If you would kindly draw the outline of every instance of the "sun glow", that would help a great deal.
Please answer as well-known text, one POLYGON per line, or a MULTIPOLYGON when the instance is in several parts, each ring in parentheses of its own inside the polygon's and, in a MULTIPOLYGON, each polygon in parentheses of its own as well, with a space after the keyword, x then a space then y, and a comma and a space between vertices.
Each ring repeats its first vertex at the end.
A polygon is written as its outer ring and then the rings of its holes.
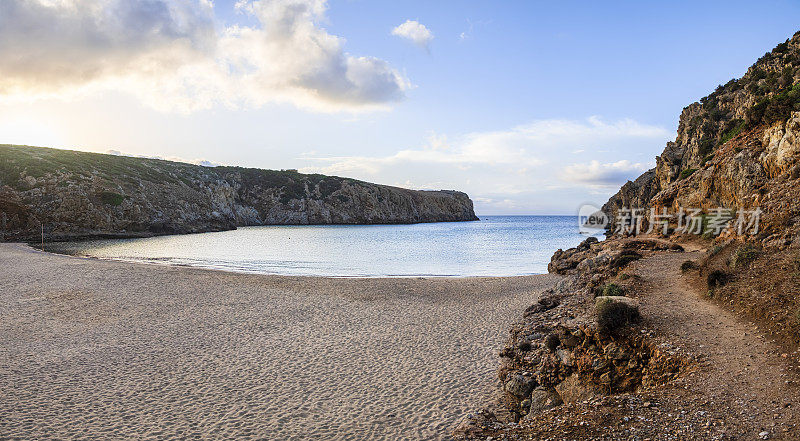
POLYGON ((0 119, 0 144, 14 144, 38 146, 51 147, 64 147, 64 140, 59 130, 54 126, 32 118, 18 117, 0 119))

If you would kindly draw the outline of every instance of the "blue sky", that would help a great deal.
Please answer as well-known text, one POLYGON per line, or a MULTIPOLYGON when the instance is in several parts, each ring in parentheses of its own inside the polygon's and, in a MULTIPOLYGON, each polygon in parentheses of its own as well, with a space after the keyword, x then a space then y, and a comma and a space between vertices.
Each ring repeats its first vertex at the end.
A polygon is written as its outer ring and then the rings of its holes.
POLYGON ((290 168, 341 175, 410 188, 461 189, 473 196, 478 214, 573 214, 582 202, 602 203, 621 183, 653 165, 653 159, 674 136, 680 109, 745 71, 758 57, 799 30, 800 4, 793 2, 504 2, 281 0, 243 2, 237 9, 232 1, 180 0, 176 2, 97 0, 94 8, 78 8, 49 0, 13 1, 0 5, 1 60, 18 59, 0 70, 0 142, 50 146, 268 168, 290 168), (433 35, 425 45, 391 32, 409 19, 433 35), (87 18, 98 24, 91 32, 70 23, 85 23, 87 18))

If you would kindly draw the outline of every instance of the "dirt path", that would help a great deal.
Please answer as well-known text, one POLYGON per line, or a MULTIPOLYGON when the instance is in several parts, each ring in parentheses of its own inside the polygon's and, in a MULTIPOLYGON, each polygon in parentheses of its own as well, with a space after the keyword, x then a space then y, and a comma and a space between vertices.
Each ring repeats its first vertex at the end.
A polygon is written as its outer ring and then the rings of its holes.
POLYGON ((725 432, 734 439, 800 439, 800 389, 797 385, 797 373, 791 369, 792 360, 798 365, 797 354, 784 354, 781 348, 761 334, 755 325, 742 320, 707 299, 691 285, 689 277, 681 274, 680 264, 687 259, 697 260, 702 253, 696 250, 690 252, 662 254, 636 262, 629 269, 644 279, 646 288, 640 295, 645 326, 654 329, 672 342, 677 342, 687 350, 701 356, 702 368, 688 375, 684 384, 711 413, 717 413, 726 426, 725 432))

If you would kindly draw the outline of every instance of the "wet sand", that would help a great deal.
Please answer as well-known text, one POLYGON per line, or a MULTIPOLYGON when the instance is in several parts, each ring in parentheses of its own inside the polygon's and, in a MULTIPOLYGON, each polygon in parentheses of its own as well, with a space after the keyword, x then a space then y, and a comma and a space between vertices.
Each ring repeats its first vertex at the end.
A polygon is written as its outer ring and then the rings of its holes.
POLYGON ((455 422, 467 412, 481 406, 492 387, 498 362, 496 353, 505 339, 508 327, 557 277, 548 275, 504 278, 352 279, 269 276, 76 258, 39 252, 20 244, 0 244, 0 438, 38 439, 194 438, 390 440, 446 439, 455 422))

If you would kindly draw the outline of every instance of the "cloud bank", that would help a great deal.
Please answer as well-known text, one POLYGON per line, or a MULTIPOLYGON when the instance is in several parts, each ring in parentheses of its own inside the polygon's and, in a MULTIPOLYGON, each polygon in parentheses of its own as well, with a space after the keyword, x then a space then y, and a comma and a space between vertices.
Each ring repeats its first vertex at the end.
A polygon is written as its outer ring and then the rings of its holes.
POLYGON ((418 46, 427 49, 434 37, 432 32, 427 27, 415 20, 408 20, 394 28, 391 33, 396 36, 409 40, 418 46))
POLYGON ((603 162, 604 157, 641 157, 641 151, 649 146, 656 152, 670 136, 665 129, 627 119, 610 122, 595 117, 581 120, 544 119, 504 130, 469 133, 452 140, 443 135, 432 134, 422 147, 405 149, 383 156, 350 156, 328 157, 306 155, 300 159, 309 164, 300 171, 343 175, 412 188, 435 189, 457 189, 467 191, 475 202, 479 212, 486 214, 497 212, 542 213, 563 212, 565 204, 579 205, 584 202, 587 194, 596 195, 600 203, 627 180, 635 177, 648 168, 647 164, 627 161, 603 162), (531 205, 534 200, 551 202, 552 206, 531 205), (438 178, 431 182, 430 176, 438 178), (537 196, 545 193, 547 197, 537 196))
POLYGON ((571 165, 564 168, 564 178, 569 181, 597 186, 609 186, 616 187, 624 183, 633 176, 637 176, 651 167, 640 163, 632 163, 626 159, 611 163, 602 163, 594 159, 588 163, 576 164, 571 165))
POLYGON ((187 112, 220 104, 231 106, 259 106, 271 102, 287 102, 303 108, 322 111, 359 111, 383 108, 403 98, 410 84, 400 73, 379 58, 350 55, 344 51, 344 39, 328 33, 320 24, 325 18, 327 0, 240 0, 235 9, 254 20, 255 26, 217 26, 211 0, 5 0, 0 5, 0 100, 29 99, 57 96, 66 97, 96 90, 120 90, 134 94, 153 107, 187 112))

